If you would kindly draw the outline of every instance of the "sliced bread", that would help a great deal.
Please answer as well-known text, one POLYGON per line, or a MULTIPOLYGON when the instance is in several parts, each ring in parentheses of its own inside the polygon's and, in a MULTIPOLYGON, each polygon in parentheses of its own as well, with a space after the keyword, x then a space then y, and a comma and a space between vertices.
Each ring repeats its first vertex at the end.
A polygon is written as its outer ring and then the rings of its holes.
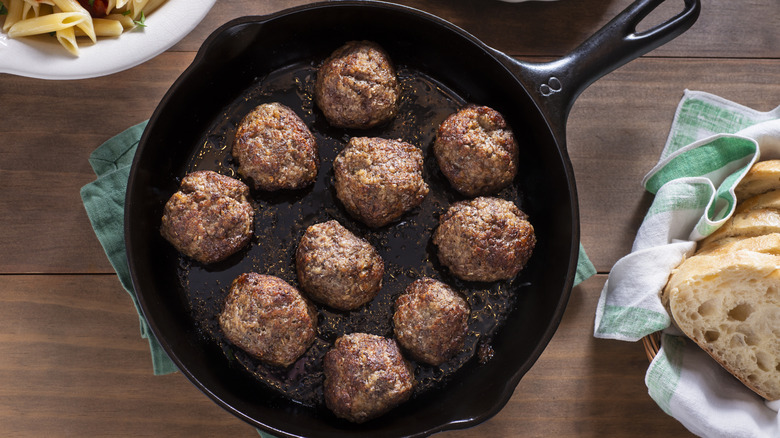
POLYGON ((719 242, 723 239, 735 237, 738 238, 751 237, 780 232, 780 210, 769 208, 757 208, 750 210, 736 212, 717 230, 699 242, 698 249, 703 250, 715 243, 719 242))
POLYGON ((780 210, 780 190, 775 189, 747 198, 743 200, 739 200, 735 212, 739 213, 762 208, 776 209, 780 210))
POLYGON ((780 254, 780 234, 735 240, 707 253, 700 253, 689 258, 672 273, 663 295, 672 316, 679 328, 726 369, 756 393, 768 400, 780 400, 780 254))
POLYGON ((742 201, 759 194, 774 190, 780 187, 780 160, 768 160, 756 162, 746 174, 735 189, 735 193, 738 201, 742 201))

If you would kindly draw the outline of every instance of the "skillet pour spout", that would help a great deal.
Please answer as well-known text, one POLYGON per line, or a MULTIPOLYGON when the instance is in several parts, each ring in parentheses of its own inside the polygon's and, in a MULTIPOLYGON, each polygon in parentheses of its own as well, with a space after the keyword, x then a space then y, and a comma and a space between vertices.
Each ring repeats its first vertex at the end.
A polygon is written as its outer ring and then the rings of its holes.
MULTIPOLYGON (((465 30, 426 12, 390 3, 363 0, 314 3, 265 16, 242 17, 226 23, 209 36, 190 65, 168 90, 153 114, 140 141, 130 174, 125 207, 125 237, 129 267, 141 309, 158 341, 186 377, 217 404, 253 426, 280 437, 423 437, 443 430, 470 427, 491 418, 504 407, 519 382, 542 353, 558 327, 571 292, 579 253, 579 216, 574 175, 565 144, 565 121, 574 100, 588 85, 610 71, 674 38, 693 24, 699 13, 699 0, 686 0, 683 13, 648 31, 636 32, 636 25, 663 0, 638 0, 573 52, 558 61, 542 64, 520 62, 487 46, 465 30), (476 297, 481 290, 508 303, 486 333, 471 330, 472 350, 463 353, 459 366, 450 370, 418 367, 418 379, 432 382, 410 400, 377 419, 357 425, 338 419, 320 404, 303 402, 257 378, 262 370, 223 343, 213 318, 233 277, 251 271, 281 276, 295 284, 293 256, 297 242, 309 224, 335 218, 379 247, 393 277, 386 277, 379 301, 388 303, 419 275, 441 278, 476 297), (438 125, 449 112, 469 102, 487 105, 502 113, 523 146, 518 177, 502 196, 509 197, 531 218, 538 242, 528 265, 515 280, 493 285, 460 282, 435 262, 428 240, 441 212, 460 198, 449 189, 428 152, 438 125), (320 145, 322 168, 313 189, 277 195, 252 193, 261 208, 250 248, 214 266, 202 266, 181 257, 158 233, 164 205, 186 173, 199 168, 235 173, 228 148, 237 123, 249 107, 276 99, 294 109, 312 129, 320 145), (432 190, 420 208, 400 222, 374 231, 352 221, 332 195, 330 162, 350 136, 367 135, 407 139, 425 151, 425 176, 432 190), (396 122, 365 133, 329 127, 313 103, 311 85, 318 64, 337 47, 349 40, 371 40, 384 47, 396 65, 407 96, 396 122), (478 345, 489 345, 495 354, 483 364, 474 352, 478 345)), ((319 326, 319 347, 324 348, 338 335, 357 328, 392 337, 390 322, 338 325, 346 316, 320 308, 322 320, 337 322, 319 326)), ((322 378, 315 356, 310 364, 274 372, 322 378)), ((472 310, 490 307, 473 299, 472 310)), ((379 315, 388 311, 368 306, 379 315)))

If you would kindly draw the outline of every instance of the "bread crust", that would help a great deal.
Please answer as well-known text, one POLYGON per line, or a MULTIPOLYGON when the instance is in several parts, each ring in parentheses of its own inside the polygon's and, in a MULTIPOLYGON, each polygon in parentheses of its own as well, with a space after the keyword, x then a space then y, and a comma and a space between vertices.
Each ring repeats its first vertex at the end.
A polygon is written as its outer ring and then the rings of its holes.
POLYGON ((735 194, 740 202, 757 195, 776 189, 780 186, 780 160, 765 160, 756 162, 746 174, 735 189, 735 194))

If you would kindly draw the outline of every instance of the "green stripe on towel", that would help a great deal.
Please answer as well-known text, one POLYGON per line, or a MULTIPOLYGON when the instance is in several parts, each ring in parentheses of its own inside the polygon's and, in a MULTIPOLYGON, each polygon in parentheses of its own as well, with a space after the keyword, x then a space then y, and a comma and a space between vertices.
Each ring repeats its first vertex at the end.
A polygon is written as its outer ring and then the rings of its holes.
POLYGON ((637 307, 625 307, 610 305, 606 305, 602 320, 596 330, 596 334, 616 334, 633 337, 638 333, 652 333, 663 329, 670 325, 670 319, 668 315, 650 310, 637 307))
POLYGON ((683 338, 675 336, 663 335, 661 343, 662 349, 651 364, 646 375, 646 384, 648 388, 648 393, 664 411, 669 415, 673 415, 671 409, 671 399, 676 391, 681 374, 683 356, 682 351, 685 342, 683 338))

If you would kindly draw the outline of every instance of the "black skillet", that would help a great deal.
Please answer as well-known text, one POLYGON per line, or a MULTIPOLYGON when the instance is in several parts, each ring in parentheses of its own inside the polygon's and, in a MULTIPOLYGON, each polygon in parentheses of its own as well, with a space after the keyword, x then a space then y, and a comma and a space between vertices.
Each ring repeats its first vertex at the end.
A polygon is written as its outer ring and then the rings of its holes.
POLYGON ((161 101, 142 136, 129 178, 125 218, 125 236, 132 279, 143 311, 157 339, 185 376, 219 405, 258 428, 282 436, 424 436, 442 430, 472 426, 493 416, 507 403, 521 377, 529 370, 556 331, 571 291, 578 256, 579 220, 574 176, 565 146, 565 122, 574 100, 592 81, 680 35, 696 21, 700 8, 699 0, 685 0, 682 13, 648 30, 637 33, 636 26, 664 0, 638 0, 570 54, 555 62, 540 64, 521 63, 489 47, 461 29, 428 13, 394 4, 369 1, 343 1, 312 4, 261 17, 241 17, 222 26, 206 40, 190 67, 181 75, 161 101), (444 209, 461 198, 448 187, 429 151, 437 125, 448 114, 468 102, 491 106, 504 114, 521 143, 520 173, 512 186, 497 195, 517 202, 535 226, 538 244, 528 267, 513 281, 490 284, 460 282, 438 264, 429 236, 444 209), (224 341, 214 320, 230 281, 242 272, 253 271, 280 276, 295 285, 293 253, 306 225, 334 218, 378 247, 387 265, 383 291, 371 304, 355 312, 340 313, 321 307, 317 342, 298 363, 285 371, 264 366, 224 341), (235 176, 229 145, 238 120, 256 104, 279 100, 298 112, 319 140, 322 165, 316 185, 305 190, 279 193, 253 193, 258 212, 253 241, 247 249, 214 266, 202 266, 181 257, 158 235, 162 207, 187 172, 197 169, 211 169, 235 176), (357 426, 338 419, 322 406, 320 358, 338 335, 359 330, 392 337, 392 300, 414 279, 424 275, 439 278, 464 292, 473 310, 466 350, 440 369, 416 364, 418 385, 413 399, 378 419, 357 426), (422 206, 389 226, 374 231, 349 218, 333 194, 330 161, 351 136, 362 135, 402 138, 422 148, 426 154, 425 177, 432 189, 422 206), (398 117, 392 123, 366 132, 331 128, 313 103, 311 95, 316 66, 334 49, 348 40, 372 40, 383 46, 397 65, 404 95, 398 117))

